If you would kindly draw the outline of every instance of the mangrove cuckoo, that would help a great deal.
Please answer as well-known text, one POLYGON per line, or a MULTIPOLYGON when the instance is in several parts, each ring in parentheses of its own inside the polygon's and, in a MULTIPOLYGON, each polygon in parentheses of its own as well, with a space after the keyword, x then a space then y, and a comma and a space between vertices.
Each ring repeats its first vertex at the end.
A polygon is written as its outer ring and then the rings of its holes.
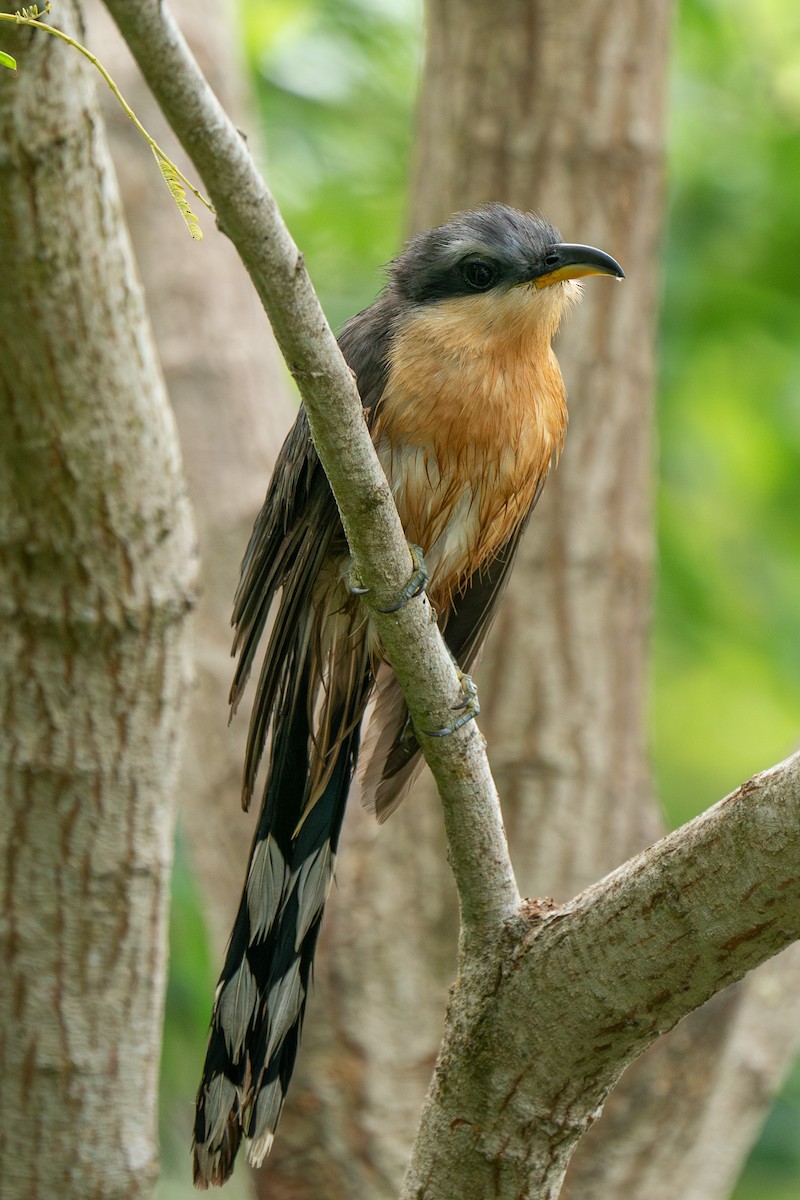
MULTIPOLYGON (((233 617, 238 662, 230 698, 234 710, 242 695, 270 614, 274 616, 250 720, 243 779, 243 804, 251 800, 261 758, 270 735, 269 768, 244 888, 215 998, 205 1068, 198 1095, 194 1136, 194 1180, 200 1188, 227 1180, 242 1136, 249 1140, 249 1159, 258 1166, 270 1149, 295 1061, 314 955, 347 799, 359 755, 361 721, 370 696, 373 702, 356 781, 363 801, 383 820, 399 803, 421 760, 400 689, 348 579, 349 554, 335 503, 314 449, 302 408, 281 452, 243 560, 233 617)), ((467 673, 479 654, 515 557, 522 533, 564 439, 567 423, 564 385, 551 342, 562 318, 580 297, 579 277, 595 274, 624 277, 615 259, 592 247, 563 243, 554 227, 541 217, 493 203, 456 216, 445 225, 415 236, 389 268, 387 287, 371 306, 345 324, 338 341, 357 382, 371 434, 410 543, 421 549, 416 589, 427 579, 428 594, 455 662, 467 673)))

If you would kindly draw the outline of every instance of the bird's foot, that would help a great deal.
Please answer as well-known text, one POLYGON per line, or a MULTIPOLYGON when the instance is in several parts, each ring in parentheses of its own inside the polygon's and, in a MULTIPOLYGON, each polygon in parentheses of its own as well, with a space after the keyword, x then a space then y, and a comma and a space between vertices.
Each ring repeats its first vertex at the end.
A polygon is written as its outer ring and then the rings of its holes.
POLYGON ((463 694, 463 700, 453 709, 460 714, 448 725, 438 729, 424 731, 429 737, 443 737, 451 734, 476 718, 480 712, 480 705, 478 700, 477 687, 469 675, 456 668, 463 694))
POLYGON ((388 614, 398 611, 407 605, 410 601, 423 593, 429 581, 430 576, 420 547, 412 543, 408 543, 414 569, 410 577, 395 603, 388 607, 377 609, 381 612, 388 614))
MULTIPOLYGON (((408 581, 400 593, 396 602, 388 607, 378 608, 379 612, 387 614, 398 611, 407 605, 410 601, 423 593, 429 581, 429 573, 420 547, 411 543, 407 543, 412 558, 414 569, 408 581)), ((352 568, 347 577, 347 585, 350 592, 355 595, 364 595, 370 590, 363 586, 352 568)))
POLYGON ((362 584, 360 579, 352 566, 345 576, 345 583, 348 591, 353 595, 364 595, 368 593, 370 589, 362 584))

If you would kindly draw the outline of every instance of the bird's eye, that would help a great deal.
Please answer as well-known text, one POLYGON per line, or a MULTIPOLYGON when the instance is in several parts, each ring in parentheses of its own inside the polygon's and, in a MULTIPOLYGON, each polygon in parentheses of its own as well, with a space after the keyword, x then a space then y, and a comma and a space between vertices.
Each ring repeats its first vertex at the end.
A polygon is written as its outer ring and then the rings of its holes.
POLYGON ((496 281, 498 272, 495 264, 482 258, 474 257, 465 260, 462 265, 462 274, 466 283, 473 291, 487 291, 496 281))

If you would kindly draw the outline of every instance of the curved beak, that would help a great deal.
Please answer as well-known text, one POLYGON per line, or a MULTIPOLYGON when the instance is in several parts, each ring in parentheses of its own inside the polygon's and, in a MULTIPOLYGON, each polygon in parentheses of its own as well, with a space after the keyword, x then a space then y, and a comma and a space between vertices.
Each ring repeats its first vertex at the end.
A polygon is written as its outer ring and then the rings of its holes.
POLYGON ((619 280, 624 279, 624 272, 618 263, 611 256, 600 250, 590 246, 576 244, 558 243, 548 248, 531 280, 534 286, 538 289, 560 281, 592 275, 607 275, 619 280))

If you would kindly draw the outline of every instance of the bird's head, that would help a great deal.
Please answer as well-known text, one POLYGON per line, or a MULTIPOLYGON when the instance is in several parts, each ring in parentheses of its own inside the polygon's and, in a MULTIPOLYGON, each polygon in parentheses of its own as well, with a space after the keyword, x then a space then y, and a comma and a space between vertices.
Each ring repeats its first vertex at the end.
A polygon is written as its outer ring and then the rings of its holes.
POLYGON ((579 277, 601 274, 622 280, 625 272, 611 256, 596 248, 562 242, 558 231, 540 215, 522 212, 496 202, 458 215, 444 225, 415 236, 390 268, 390 285, 408 308, 442 309, 442 313, 470 315, 470 324, 483 326, 486 330, 517 328, 522 336, 537 330, 545 337, 552 337, 562 316, 580 297, 579 277))

